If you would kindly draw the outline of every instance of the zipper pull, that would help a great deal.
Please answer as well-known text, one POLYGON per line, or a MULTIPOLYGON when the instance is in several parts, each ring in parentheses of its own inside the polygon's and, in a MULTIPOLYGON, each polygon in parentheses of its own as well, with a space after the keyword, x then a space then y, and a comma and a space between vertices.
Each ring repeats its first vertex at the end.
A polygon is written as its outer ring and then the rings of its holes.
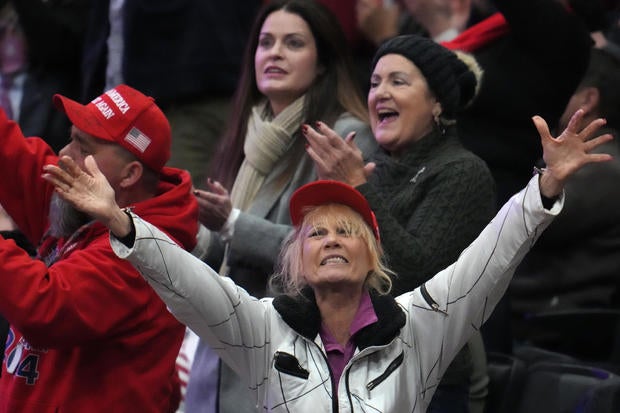
POLYGON ((428 291, 425 284, 420 285, 420 291, 423 297, 427 303, 433 310, 434 311, 441 313, 446 316, 448 316, 448 313, 440 308, 440 307, 432 297, 428 291))
POLYGON ((446 316, 448 316, 448 313, 440 308, 438 304, 436 303, 434 303, 430 306, 432 307, 434 311, 439 312, 446 316))

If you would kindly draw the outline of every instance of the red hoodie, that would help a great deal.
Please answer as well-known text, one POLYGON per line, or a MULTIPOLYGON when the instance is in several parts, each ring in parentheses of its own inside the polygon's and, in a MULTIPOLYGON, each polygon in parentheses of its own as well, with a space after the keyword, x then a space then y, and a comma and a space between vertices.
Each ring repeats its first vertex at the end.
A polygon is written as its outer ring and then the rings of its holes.
MULTIPOLYGON (((64 245, 57 260, 48 267, 41 261, 31 258, 11 241, 0 238, 0 312, 11 324, 0 381, 0 413, 95 412, 171 412, 175 410, 179 394, 175 363, 185 328, 169 314, 164 304, 130 264, 116 257, 110 247, 108 231, 100 224, 94 222, 83 227, 70 240, 60 240, 64 245)), ((56 163, 57 157, 40 138, 24 138, 19 127, 0 110, 0 173, 2 177, 0 188, 0 202, 33 244, 38 245, 49 223, 47 219, 52 188, 41 176, 43 164, 56 163)), ((164 167, 157 197, 133 205, 134 212, 162 229, 187 249, 195 247, 197 227, 197 204, 191 193, 191 181, 188 172, 164 167)))

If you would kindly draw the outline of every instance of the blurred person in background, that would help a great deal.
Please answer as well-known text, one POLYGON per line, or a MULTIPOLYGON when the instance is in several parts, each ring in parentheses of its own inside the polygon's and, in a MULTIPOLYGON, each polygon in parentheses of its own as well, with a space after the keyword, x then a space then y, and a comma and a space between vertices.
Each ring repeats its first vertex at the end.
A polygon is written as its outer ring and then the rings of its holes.
MULTIPOLYGON (((200 220, 206 230, 202 232, 198 248, 202 249, 202 258, 223 275, 233 277, 234 281, 255 296, 262 297, 271 293, 268 287, 268 278, 272 274, 281 244, 291 230, 288 206, 291 194, 302 185, 317 178, 312 160, 305 151, 306 142, 301 131, 303 124, 320 120, 328 124, 344 136, 354 135, 366 157, 377 148, 368 123, 368 116, 354 75, 345 37, 335 16, 325 7, 316 1, 298 0, 275 0, 265 4, 256 17, 247 45, 242 73, 234 100, 235 113, 230 119, 218 146, 207 183, 195 191, 200 208, 200 220)), ((220 375, 218 356, 201 340, 196 351, 188 385, 186 405, 189 412, 235 412, 254 411, 254 401, 233 371, 223 364, 220 375)))
POLYGON ((56 92, 75 99, 79 95, 80 81, 80 62, 86 26, 86 18, 90 5, 89 1, 75 0, 61 2, 40 0, 0 0, 0 104, 9 118, 18 122, 25 136, 42 136, 54 151, 58 151, 66 144, 69 134, 70 123, 66 117, 52 106, 52 97, 56 92))
POLYGON ((169 120, 172 130, 172 150, 169 165, 190 171, 195 187, 204 185, 205 175, 216 149, 216 145, 230 112, 231 99, 241 71, 242 56, 251 26, 261 1, 256 0, 206 1, 202 0, 104 0, 93 2, 88 20, 88 29, 82 63, 82 97, 84 101, 119 83, 125 83, 155 98, 169 120))

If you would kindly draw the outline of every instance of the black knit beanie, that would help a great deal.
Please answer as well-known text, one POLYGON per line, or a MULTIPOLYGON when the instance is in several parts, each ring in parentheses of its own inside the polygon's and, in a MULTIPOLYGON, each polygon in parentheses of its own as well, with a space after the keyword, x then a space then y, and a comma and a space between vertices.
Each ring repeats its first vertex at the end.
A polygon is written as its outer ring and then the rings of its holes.
MULTIPOLYGON (((442 116, 447 119, 452 119, 473 100, 477 92, 478 80, 475 73, 452 51, 428 38, 416 35, 402 35, 389 39, 380 45, 373 58, 371 67, 373 71, 379 59, 386 54, 398 54, 410 60, 421 72, 426 79, 430 89, 441 104, 443 111, 442 116)), ((471 58, 475 63, 475 59, 471 58)))

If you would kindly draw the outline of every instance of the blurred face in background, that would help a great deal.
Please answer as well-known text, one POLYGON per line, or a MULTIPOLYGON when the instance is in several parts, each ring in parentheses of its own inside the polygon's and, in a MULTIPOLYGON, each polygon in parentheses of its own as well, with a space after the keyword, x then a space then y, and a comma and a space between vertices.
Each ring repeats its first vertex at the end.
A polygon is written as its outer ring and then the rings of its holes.
POLYGON ((316 43, 309 26, 299 15, 287 12, 283 10, 279 10, 270 14, 264 22, 259 35, 258 45, 255 54, 255 73, 257 86, 260 92, 266 96, 275 115, 279 114, 286 107, 306 92, 314 81, 319 70, 316 43))
POLYGON ((441 13, 449 13, 449 0, 403 0, 403 4, 404 4, 407 10, 413 17, 418 19, 426 17, 432 14, 441 13))
POLYGON ((434 123, 434 112, 440 112, 440 105, 436 100, 429 88, 425 78, 417 67, 409 59, 397 54, 387 54, 379 59, 371 76, 368 98, 368 108, 370 119, 370 124, 378 144, 392 155, 397 157, 413 143, 432 131, 434 123))

